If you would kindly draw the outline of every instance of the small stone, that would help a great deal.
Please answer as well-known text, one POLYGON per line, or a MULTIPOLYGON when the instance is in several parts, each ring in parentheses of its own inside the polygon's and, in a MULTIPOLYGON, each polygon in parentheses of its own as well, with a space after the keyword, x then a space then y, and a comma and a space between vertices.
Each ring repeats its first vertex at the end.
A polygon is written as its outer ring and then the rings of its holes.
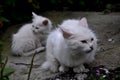
POLYGON ((57 78, 54 80, 62 80, 58 78, 57 78))
POLYGON ((87 74, 78 74, 76 75, 77 79, 78 80, 84 80, 87 76, 87 74))
POLYGON ((108 39, 109 42, 113 41, 113 39, 109 38, 111 39, 108 39))

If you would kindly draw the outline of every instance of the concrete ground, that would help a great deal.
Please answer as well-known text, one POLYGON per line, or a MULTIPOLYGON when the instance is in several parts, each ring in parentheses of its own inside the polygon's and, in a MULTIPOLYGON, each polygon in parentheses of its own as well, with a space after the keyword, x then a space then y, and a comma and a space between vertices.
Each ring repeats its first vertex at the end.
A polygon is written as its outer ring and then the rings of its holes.
MULTIPOLYGON (((55 26, 61 23, 63 20, 68 19, 78 19, 84 17, 86 17, 88 20, 88 24, 89 24, 91 29, 95 32, 97 36, 99 41, 98 42, 98 47, 96 59, 92 64, 89 65, 94 66, 102 65, 106 66, 108 68, 114 68, 120 66, 120 12, 116 13, 104 14, 100 12, 47 12, 43 14, 42 15, 47 17, 52 20, 52 21, 55 26)), ((16 57, 11 55, 10 47, 11 45, 11 40, 12 34, 16 32, 23 23, 22 24, 14 25, 15 26, 10 26, 4 35, 3 39, 5 43, 3 49, 3 55, 9 54, 8 59, 7 67, 10 67, 16 70, 15 71, 10 77, 10 80, 27 80, 28 72, 30 65, 32 57, 33 56, 27 57, 16 57)), ((48 71, 44 71, 40 69, 41 62, 42 63, 43 63, 45 59, 45 52, 41 52, 41 53, 36 55, 34 61, 31 77, 31 79, 29 80, 43 80, 45 79, 56 75, 60 73, 52 73, 48 71)))

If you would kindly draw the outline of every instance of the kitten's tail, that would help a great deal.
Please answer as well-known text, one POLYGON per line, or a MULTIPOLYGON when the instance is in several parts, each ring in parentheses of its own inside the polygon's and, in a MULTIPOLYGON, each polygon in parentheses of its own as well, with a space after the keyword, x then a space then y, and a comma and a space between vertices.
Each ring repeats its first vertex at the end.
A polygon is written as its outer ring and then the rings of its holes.
POLYGON ((39 53, 45 50, 45 47, 40 47, 38 48, 33 50, 29 52, 23 53, 22 56, 31 56, 31 55, 39 53))
POLYGON ((38 48, 28 52, 24 52, 12 51, 12 54, 15 56, 30 56, 34 54, 37 54, 45 50, 45 47, 40 47, 38 48))

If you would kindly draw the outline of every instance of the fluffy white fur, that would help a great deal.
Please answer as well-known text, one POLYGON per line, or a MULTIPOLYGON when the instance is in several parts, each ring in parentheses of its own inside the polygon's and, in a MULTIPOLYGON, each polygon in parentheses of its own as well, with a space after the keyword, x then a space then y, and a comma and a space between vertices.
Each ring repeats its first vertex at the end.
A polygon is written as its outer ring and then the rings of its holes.
POLYGON ((92 30, 89 29, 86 18, 82 18, 81 20, 75 20, 73 19, 69 20, 65 20, 60 26, 59 24, 59 28, 58 28, 52 32, 51 32, 49 36, 48 36, 46 48, 47 49, 46 54, 46 60, 42 65, 41 67, 46 70, 51 70, 49 71, 55 72, 59 71, 63 72, 68 70, 68 67, 73 67, 74 72, 78 72, 78 73, 85 70, 83 63, 93 62, 92 61, 94 60, 96 48, 97 48, 97 40, 95 35, 92 30))
POLYGON ((21 55, 28 56, 34 54, 36 51, 37 53, 40 52, 42 50, 44 50, 44 46, 43 48, 41 44, 43 38, 44 38, 45 35, 43 34, 47 34, 50 30, 51 32, 52 27, 52 23, 51 22, 48 18, 41 16, 38 15, 33 12, 32 11, 33 16, 33 20, 32 23, 29 23, 22 26, 16 34, 13 34, 12 41, 12 53, 15 55, 21 55))

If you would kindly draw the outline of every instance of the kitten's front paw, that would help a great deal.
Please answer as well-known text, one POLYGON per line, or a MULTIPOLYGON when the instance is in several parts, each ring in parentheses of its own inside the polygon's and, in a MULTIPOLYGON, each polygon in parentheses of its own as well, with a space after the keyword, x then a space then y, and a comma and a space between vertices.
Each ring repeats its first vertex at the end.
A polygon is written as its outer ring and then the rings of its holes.
POLYGON ((61 65, 59 68, 60 73, 61 72, 65 72, 69 70, 68 69, 66 66, 61 65))
POLYGON ((41 69, 48 70, 50 70, 52 72, 58 72, 58 66, 54 64, 47 61, 43 63, 41 67, 41 69))
POLYGON ((80 66, 74 68, 73 71, 77 73, 84 72, 85 70, 85 69, 84 65, 80 65, 80 66))

